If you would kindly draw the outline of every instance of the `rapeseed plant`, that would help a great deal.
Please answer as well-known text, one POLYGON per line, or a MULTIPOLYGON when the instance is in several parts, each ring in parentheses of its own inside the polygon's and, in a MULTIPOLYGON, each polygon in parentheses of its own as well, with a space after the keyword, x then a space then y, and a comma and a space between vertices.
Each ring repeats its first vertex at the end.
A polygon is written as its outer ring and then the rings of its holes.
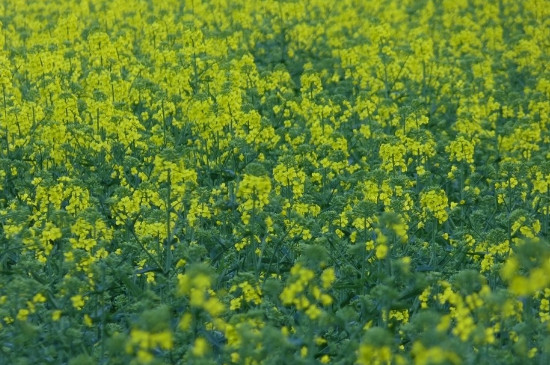
POLYGON ((457 1, 295 1, 259 2, 204 0, 47 1, 7 0, 0 4, 0 308, 0 359, 6 363, 128 363, 151 364, 174 363, 323 363, 394 364, 471 363, 549 363, 550 274, 548 234, 550 228, 549 157, 550 78, 547 71, 550 6, 547 0, 457 1))

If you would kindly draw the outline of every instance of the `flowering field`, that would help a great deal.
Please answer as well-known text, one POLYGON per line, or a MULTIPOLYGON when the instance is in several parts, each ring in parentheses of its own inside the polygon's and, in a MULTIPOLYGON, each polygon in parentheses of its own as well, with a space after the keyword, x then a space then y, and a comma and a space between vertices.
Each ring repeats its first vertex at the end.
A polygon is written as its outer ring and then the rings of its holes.
POLYGON ((550 32, 550 0, 417 0, 259 0, 97 0, 83 1, 7 0, 0 3, 0 364, 550 364, 550 32))

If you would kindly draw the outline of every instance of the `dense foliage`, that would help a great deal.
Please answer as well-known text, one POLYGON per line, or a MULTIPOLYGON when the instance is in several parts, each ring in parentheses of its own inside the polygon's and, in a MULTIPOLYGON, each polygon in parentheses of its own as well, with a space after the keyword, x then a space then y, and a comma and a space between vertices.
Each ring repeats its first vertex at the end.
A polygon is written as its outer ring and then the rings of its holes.
POLYGON ((2 364, 495 364, 550 364, 550 246, 547 240, 550 227, 550 2, 546 0, 383 0, 260 0, 115 0, 65 1, 7 0, 0 3, 0 360, 2 364))

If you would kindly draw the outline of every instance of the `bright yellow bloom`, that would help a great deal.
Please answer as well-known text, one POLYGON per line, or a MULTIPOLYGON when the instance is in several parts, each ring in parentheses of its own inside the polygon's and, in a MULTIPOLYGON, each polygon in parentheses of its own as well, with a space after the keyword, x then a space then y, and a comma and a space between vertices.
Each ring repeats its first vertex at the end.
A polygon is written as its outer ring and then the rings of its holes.
POLYGON ((72 297, 71 296, 71 301, 74 308, 80 311, 85 304, 84 298, 80 295, 76 295, 72 297))
POLYGON ((54 310, 52 313, 52 319, 53 321, 57 321, 61 318, 62 312, 61 310, 54 310))
POLYGON ((193 355, 198 356, 196 357, 201 357, 207 354, 209 350, 209 345, 206 339, 200 337, 195 340, 192 350, 193 355))

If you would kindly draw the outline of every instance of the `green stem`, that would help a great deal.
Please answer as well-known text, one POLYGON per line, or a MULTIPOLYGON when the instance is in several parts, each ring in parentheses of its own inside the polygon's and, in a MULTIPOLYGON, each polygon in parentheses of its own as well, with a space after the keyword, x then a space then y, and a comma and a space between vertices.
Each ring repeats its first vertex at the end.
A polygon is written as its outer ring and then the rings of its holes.
POLYGON ((171 249, 172 239, 172 234, 170 224, 170 213, 172 208, 171 205, 171 170, 168 170, 168 176, 167 181, 168 185, 167 189, 166 210, 166 241, 165 250, 166 254, 164 271, 167 273, 170 269, 172 264, 172 253, 171 249))

